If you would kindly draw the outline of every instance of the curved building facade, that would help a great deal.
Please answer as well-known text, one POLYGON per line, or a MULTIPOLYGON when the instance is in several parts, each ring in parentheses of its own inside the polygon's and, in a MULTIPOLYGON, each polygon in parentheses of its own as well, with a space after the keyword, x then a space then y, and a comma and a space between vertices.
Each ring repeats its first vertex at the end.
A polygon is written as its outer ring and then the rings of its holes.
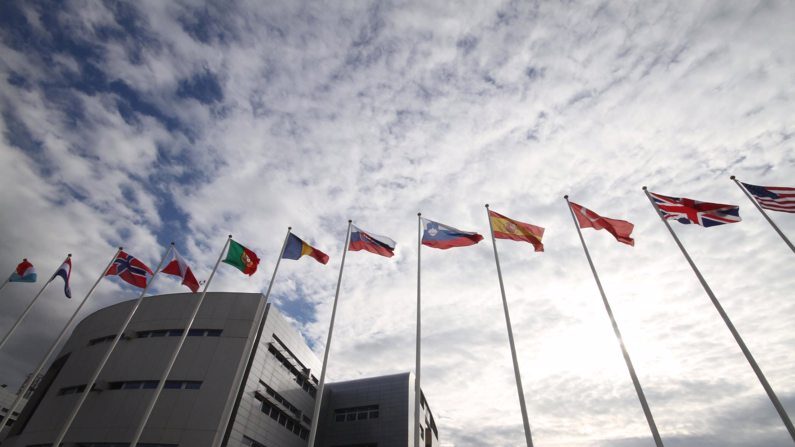
MULTIPOLYGON (((305 447, 311 429, 321 364, 300 335, 260 293, 208 293, 140 439, 139 447, 305 447)), ((193 294, 174 294, 145 298, 66 435, 63 447, 127 447, 188 320, 197 296, 193 294)), ((0 447, 50 447, 86 385, 135 302, 128 301, 99 310, 80 322, 42 379, 0 447)), ((321 410, 316 447, 412 447, 414 375, 406 373, 327 385, 321 410)), ((429 407, 423 398, 423 447, 438 447, 438 433, 429 407)))

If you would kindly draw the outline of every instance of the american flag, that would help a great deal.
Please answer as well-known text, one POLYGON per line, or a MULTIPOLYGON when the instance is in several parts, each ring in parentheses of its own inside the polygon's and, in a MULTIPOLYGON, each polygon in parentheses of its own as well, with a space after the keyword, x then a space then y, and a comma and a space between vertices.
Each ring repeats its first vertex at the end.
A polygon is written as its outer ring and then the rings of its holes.
POLYGON ((650 193, 665 219, 673 219, 685 224, 689 224, 694 223, 702 226, 707 227, 739 222, 741 221, 739 214, 739 206, 704 202, 699 201, 687 198, 670 197, 654 193, 650 193))
POLYGON ((750 194, 753 195, 759 205, 765 209, 791 213, 795 213, 795 188, 766 186, 761 186, 744 183, 742 184, 750 194))

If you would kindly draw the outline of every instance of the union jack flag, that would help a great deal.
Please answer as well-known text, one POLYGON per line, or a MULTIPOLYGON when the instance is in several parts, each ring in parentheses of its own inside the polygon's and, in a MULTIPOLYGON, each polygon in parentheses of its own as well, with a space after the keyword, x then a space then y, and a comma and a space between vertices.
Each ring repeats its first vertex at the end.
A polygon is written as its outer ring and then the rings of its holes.
POLYGON ((149 280, 153 275, 152 270, 141 261, 121 250, 110 268, 106 271, 105 276, 118 276, 128 283, 136 287, 145 288, 149 280))
POLYGON ((707 227, 740 222, 739 210, 739 206, 704 202, 699 201, 687 198, 670 197, 654 193, 650 193, 664 219, 673 219, 685 224, 690 224, 692 223, 707 227))
POLYGON ((791 213, 795 213, 795 188, 784 187, 762 186, 754 185, 743 183, 744 187, 753 195, 759 205, 765 209, 791 213))

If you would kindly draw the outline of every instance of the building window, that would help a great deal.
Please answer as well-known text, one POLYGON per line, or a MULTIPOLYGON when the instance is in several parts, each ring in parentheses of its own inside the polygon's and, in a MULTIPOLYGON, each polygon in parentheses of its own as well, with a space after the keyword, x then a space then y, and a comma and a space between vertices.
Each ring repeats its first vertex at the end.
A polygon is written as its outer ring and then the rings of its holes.
POLYGON ((311 379, 308 378, 306 372, 300 370, 294 365, 290 361, 273 343, 269 343, 268 350, 294 377, 294 379, 304 391, 314 398, 316 395, 316 387, 311 383, 311 379))
MULTIPOLYGON (((148 380, 144 381, 128 381, 110 382, 108 385, 108 390, 128 390, 151 389, 156 389, 159 381, 153 380, 148 380)), ((166 389, 177 389, 196 390, 201 388, 202 381, 182 381, 168 380, 163 387, 166 389)), ((80 385, 61 388, 58 392, 58 395, 64 395, 81 393, 85 390, 86 384, 80 385)), ((95 384, 94 391, 98 390, 95 384)))
POLYGON ((266 447, 265 445, 258 442, 244 435, 242 445, 246 447, 266 447))
POLYGON ((352 407, 348 408, 336 409, 334 410, 336 422, 348 422, 379 418, 379 405, 370 405, 368 406, 352 407))
MULTIPOLYGON (((256 398, 262 402, 261 411, 283 426, 289 431, 303 440, 307 439, 309 433, 309 429, 301 425, 300 419, 300 411, 280 396, 282 401, 278 403, 283 405, 289 409, 289 411, 296 413, 295 417, 289 414, 275 403, 268 400, 269 398, 257 391, 255 395, 256 398)), ((273 391, 273 394, 268 393, 273 400, 279 394, 273 391)), ((266 386, 266 392, 271 387, 266 386)))
MULTIPOLYGON (((184 329, 166 329, 162 330, 138 331, 136 334, 138 338, 175 337, 182 336, 184 332, 184 329)), ((220 337, 223 331, 220 329, 191 329, 188 334, 188 336, 197 337, 220 337)), ((89 340, 88 345, 91 346, 102 343, 114 341, 116 334, 111 335, 100 337, 89 340)))

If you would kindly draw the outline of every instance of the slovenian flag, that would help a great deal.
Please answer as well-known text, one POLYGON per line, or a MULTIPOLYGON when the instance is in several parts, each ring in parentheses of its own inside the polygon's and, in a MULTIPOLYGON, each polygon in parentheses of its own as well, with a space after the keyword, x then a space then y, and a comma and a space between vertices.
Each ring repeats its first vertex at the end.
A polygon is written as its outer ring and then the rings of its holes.
POLYGON ((448 249, 454 247, 462 247, 476 244, 483 240, 483 236, 475 232, 467 232, 436 222, 422 218, 422 222, 424 230, 422 240, 422 244, 433 248, 442 249, 448 249))
POLYGON ((363 250, 386 257, 393 257, 396 242, 387 237, 366 232, 352 225, 349 247, 349 251, 358 251, 363 250))
POLYGON ((317 249, 313 247, 298 237, 291 233, 290 233, 286 244, 282 258, 296 260, 300 259, 302 256, 307 255, 313 258, 323 264, 327 264, 329 260, 329 256, 317 249))
POLYGON ((15 270, 10 276, 8 280, 10 282, 23 282, 34 283, 37 279, 37 275, 36 271, 34 267, 27 259, 23 259, 23 261, 17 266, 15 270))
POLYGON ((70 279, 71 271, 72 267, 71 260, 71 255, 69 255, 63 263, 55 273, 50 280, 51 281, 57 277, 61 277, 64 281, 64 292, 67 298, 71 298, 70 279))

